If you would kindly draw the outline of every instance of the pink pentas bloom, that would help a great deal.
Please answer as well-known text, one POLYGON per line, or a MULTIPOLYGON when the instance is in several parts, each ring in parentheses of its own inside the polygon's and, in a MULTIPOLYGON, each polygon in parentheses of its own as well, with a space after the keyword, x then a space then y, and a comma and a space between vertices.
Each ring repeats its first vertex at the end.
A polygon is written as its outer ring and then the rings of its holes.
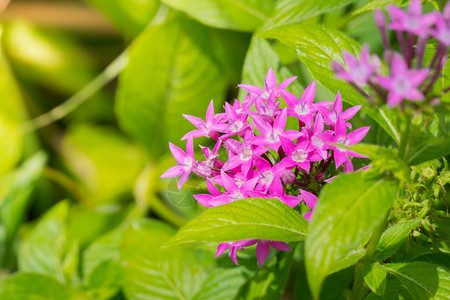
MULTIPOLYGON (((445 20, 443 16, 439 13, 435 13, 434 15, 436 20, 436 29, 431 29, 430 32, 433 37, 434 37, 440 42, 447 47, 449 47, 450 45, 450 20, 445 20)), ((446 4, 449 8, 450 11, 450 4, 446 4)))
POLYGON ((234 135, 240 135, 244 133, 249 127, 247 120, 248 114, 242 110, 232 106, 228 103, 225 103, 225 117, 227 121, 227 126, 226 126, 217 130, 226 134, 220 138, 224 139, 234 135))
POLYGON ((369 47, 366 45, 362 48, 359 60, 353 56, 353 55, 346 51, 343 51, 343 56, 345 64, 348 68, 348 71, 342 69, 342 70, 336 73, 337 77, 346 81, 351 82, 353 81, 361 85, 367 83, 370 77, 379 69, 381 64, 379 58, 375 55, 369 55, 369 47))
POLYGON ((183 150, 169 142, 169 147, 172 154, 176 160, 177 165, 169 169, 161 175, 161 178, 174 177, 182 176, 181 177, 177 184, 178 189, 181 189, 181 187, 187 180, 191 172, 194 167, 196 161, 195 160, 193 146, 193 139, 189 138, 187 142, 187 153, 183 151, 183 150))
POLYGON ((254 143, 258 145, 267 145, 271 149, 278 151, 281 144, 280 140, 280 136, 293 140, 294 139, 301 135, 300 132, 293 130, 285 130, 287 118, 287 108, 284 108, 278 116, 274 120, 273 126, 267 122, 255 116, 253 119, 254 123, 262 136, 256 136, 254 139, 254 143))
POLYGON ((222 131, 226 129, 226 125, 223 122, 221 116, 214 116, 214 105, 212 99, 207 109, 206 118, 206 122, 200 118, 188 115, 183 115, 186 119, 190 121, 193 125, 197 127, 197 129, 190 132, 183 136, 182 140, 190 138, 194 138, 204 136, 213 137, 216 141, 219 137, 216 131, 222 131))
MULTIPOLYGON (((333 101, 331 112, 326 105, 318 105, 321 103, 317 103, 316 106, 319 110, 324 118, 324 122, 328 125, 333 129, 336 124, 337 120, 339 117, 346 121, 350 120, 360 109, 363 106, 359 105, 355 106, 348 109, 343 112, 342 97, 339 91, 336 96, 334 103, 333 101)), ((347 126, 351 128, 351 124, 347 122, 347 126)))
POLYGON ((238 248, 240 250, 244 250, 244 247, 252 246, 258 242, 258 240, 250 239, 248 240, 244 240, 236 242, 224 243, 219 244, 216 252, 215 257, 217 257, 224 253, 224 251, 230 248, 229 254, 228 255, 233 261, 237 266, 238 264, 237 257, 236 257, 238 248))
POLYGON ((281 160, 280 165, 284 167, 288 167, 297 166, 309 173, 311 162, 323 160, 314 150, 314 148, 308 140, 299 138, 296 145, 289 139, 282 137, 280 137, 282 148, 287 156, 281 160))
POLYGON ((420 101, 424 99, 424 95, 420 92, 418 88, 425 80, 428 76, 430 71, 428 69, 412 70, 408 69, 406 62, 403 59, 401 55, 395 54, 392 61, 391 68, 391 76, 377 76, 376 79, 379 85, 388 91, 387 104, 392 107, 397 105, 405 99, 420 101))
POLYGON ((302 216, 309 221, 310 221, 315 207, 318 200, 318 197, 315 195, 305 190, 301 189, 299 189, 301 197, 311 211, 302 216))
POLYGON ((260 177, 257 184, 256 190, 265 193, 268 191, 272 191, 275 189, 283 189, 283 187, 280 178, 281 178, 281 174, 283 170, 279 164, 272 166, 270 162, 260 157, 255 157, 255 165, 257 169, 260 174, 260 177))
POLYGON ((365 127, 359 128, 347 134, 347 127, 345 126, 345 122, 342 118, 338 118, 336 125, 335 132, 336 143, 340 145, 335 146, 334 155, 335 163, 337 168, 345 162, 348 156, 360 157, 364 157, 364 156, 352 151, 351 151, 341 146, 352 146, 356 144, 362 140, 366 135, 370 128, 369 126, 365 127))
POLYGON ((291 251, 291 250, 285 242, 277 241, 259 240, 259 241, 256 247, 256 254, 259 267, 262 267, 267 257, 270 250, 270 246, 278 250, 283 251, 291 251))
POLYGON ((300 100, 293 94, 287 91, 282 91, 281 93, 285 101, 290 108, 287 115, 297 117, 301 121, 307 126, 311 126, 312 121, 314 112, 317 112, 317 108, 312 104, 314 100, 315 94, 315 82, 313 82, 304 91, 300 100))
POLYGON ((264 90, 256 86, 245 84, 241 84, 237 86, 244 89, 250 93, 253 97, 266 99, 267 100, 273 91, 275 97, 280 98, 280 92, 285 89, 297 78, 296 76, 289 78, 285 80, 277 87, 275 75, 271 67, 266 75, 264 83, 264 90))
POLYGON ((333 133, 330 129, 324 132, 324 123, 322 114, 317 114, 314 123, 313 129, 307 128, 303 130, 307 133, 308 138, 311 142, 312 147, 314 147, 316 151, 322 159, 328 159, 328 149, 331 149, 329 145, 334 140, 333 133))
POLYGON ((429 32, 429 28, 433 25, 435 21, 435 17, 432 13, 428 14, 422 15, 422 4, 421 0, 412 0, 408 7, 408 13, 399 8, 393 5, 388 6, 388 10, 391 21, 388 28, 398 31, 402 31, 411 33, 417 35, 421 37, 426 37, 429 32))

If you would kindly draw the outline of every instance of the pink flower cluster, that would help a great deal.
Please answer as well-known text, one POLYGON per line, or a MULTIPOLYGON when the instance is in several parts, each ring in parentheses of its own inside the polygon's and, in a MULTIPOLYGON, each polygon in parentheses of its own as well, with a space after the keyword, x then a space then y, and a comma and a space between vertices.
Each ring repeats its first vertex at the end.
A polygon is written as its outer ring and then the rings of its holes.
MULTIPOLYGON (((303 215, 307 220, 311 218, 320 188, 325 182, 327 169, 333 161, 337 170, 343 164, 345 172, 353 172, 353 166, 349 156, 362 156, 349 150, 344 146, 351 146, 362 140, 370 128, 364 127, 348 132, 351 126, 348 122, 359 110, 359 105, 343 111, 341 95, 338 93, 334 101, 313 103, 315 96, 315 82, 308 86, 300 99, 284 89, 297 77, 290 78, 277 85, 274 73, 270 68, 265 79, 264 88, 243 84, 239 86, 249 92, 241 104, 237 99, 233 105, 225 104, 225 113, 214 114, 213 100, 208 107, 205 120, 189 115, 184 116, 197 128, 181 138, 188 141, 186 152, 169 142, 169 146, 177 165, 167 170, 161 177, 180 177, 178 184, 179 190, 193 172, 205 180, 208 193, 194 195, 195 199, 205 207, 213 207, 246 198, 273 198, 278 199, 290 207, 297 207, 302 201, 311 210, 303 215), (195 159, 193 145, 193 138, 208 137, 214 140, 215 145, 211 148, 200 146, 205 159, 201 161, 195 159), (287 129, 287 122, 294 119, 296 129, 287 129), (282 98, 288 106, 281 103, 282 98)), ((237 264, 236 254, 238 249, 257 244, 256 249, 258 264, 262 265, 268 254, 270 246, 282 251, 289 251, 287 244, 281 241, 247 240, 219 244, 216 255, 220 255, 228 248, 230 258, 237 264)))
POLYGON ((363 89, 367 86, 371 89, 374 95, 392 107, 401 103, 406 99, 413 101, 419 101, 430 100, 428 95, 446 63, 448 49, 450 45, 450 2, 446 6, 443 13, 435 12, 422 14, 422 4, 420 0, 411 0, 407 12, 393 5, 387 7, 388 12, 391 22, 387 25, 385 16, 381 10, 375 11, 375 21, 381 33, 385 51, 384 58, 390 70, 389 75, 382 75, 380 59, 375 55, 369 55, 369 50, 367 46, 363 47, 359 59, 348 53, 343 51, 344 67, 336 62, 331 63, 337 77, 351 83, 355 89, 369 99, 375 98, 363 89), (423 68, 424 59, 427 43, 431 38, 436 38, 438 45, 432 60, 428 67, 423 68), (394 31, 396 35, 400 52, 394 52, 387 33, 388 29, 394 31))

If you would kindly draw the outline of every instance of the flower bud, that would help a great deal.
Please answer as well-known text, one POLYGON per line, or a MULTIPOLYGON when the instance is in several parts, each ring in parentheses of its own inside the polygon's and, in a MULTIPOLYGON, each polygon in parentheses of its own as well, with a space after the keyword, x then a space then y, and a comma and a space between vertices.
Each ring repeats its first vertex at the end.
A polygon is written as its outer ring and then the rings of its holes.
POLYGON ((319 172, 316 176, 316 180, 318 180, 320 182, 324 181, 325 177, 325 174, 321 172, 319 172))
POLYGON ((379 9, 376 9, 374 13, 374 18, 376 26, 380 28, 385 28, 386 24, 386 20, 383 12, 379 9))

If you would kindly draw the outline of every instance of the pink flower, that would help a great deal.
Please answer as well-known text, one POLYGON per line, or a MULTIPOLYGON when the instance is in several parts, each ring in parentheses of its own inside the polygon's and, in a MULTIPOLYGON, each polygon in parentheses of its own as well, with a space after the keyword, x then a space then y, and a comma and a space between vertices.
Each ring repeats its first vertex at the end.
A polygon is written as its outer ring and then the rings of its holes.
POLYGON ((367 83, 369 79, 380 67, 380 62, 379 58, 375 55, 371 56, 369 54, 369 48, 366 44, 362 49, 359 60, 349 53, 345 51, 343 52, 343 56, 345 63, 345 65, 349 68, 348 72, 344 70, 336 73, 337 77, 346 81, 350 82, 354 81, 359 84, 363 84, 367 83))
POLYGON ((181 189, 181 187, 187 180, 191 172, 194 167, 196 161, 195 160, 193 146, 193 139, 189 138, 187 142, 187 154, 181 149, 169 142, 169 147, 172 154, 176 160, 177 166, 172 167, 162 174, 160 178, 175 177, 181 176, 181 177, 177 184, 178 189, 181 189))
POLYGON ((413 70, 409 70, 401 55, 395 54, 392 61, 391 68, 391 76, 377 76, 376 79, 379 85, 388 91, 387 104, 392 107, 395 106, 404 99, 415 100, 424 100, 424 95, 420 92, 418 88, 425 80, 428 76, 430 71, 427 69, 413 70))
POLYGON ((266 75, 264 85, 264 90, 256 86, 245 84, 241 84, 237 86, 240 87, 247 91, 253 96, 257 98, 261 98, 267 100, 273 91, 275 97, 280 98, 280 92, 288 87, 290 83, 291 83, 297 78, 296 76, 289 78, 284 81, 277 87, 275 75, 271 67, 266 75))
POLYGON ((304 91, 300 100, 293 94, 287 91, 282 91, 281 93, 285 101, 290 108, 287 115, 296 117, 308 126, 311 126, 312 121, 313 117, 313 113, 317 112, 317 108, 313 106, 312 102, 313 103, 315 95, 315 82, 313 82, 304 91))
POLYGON ((230 248, 229 254, 228 255, 233 261, 237 266, 238 264, 237 257, 236 257, 238 248, 239 249, 244 251, 244 247, 250 246, 255 244, 259 241, 258 240, 248 239, 250 240, 237 241, 239 242, 223 243, 219 244, 217 250, 215 257, 217 257, 224 253, 224 251, 230 248))
POLYGON ((303 200, 306 204, 311 210, 311 211, 302 216, 309 221, 310 221, 315 207, 318 200, 318 197, 315 195, 302 189, 300 189, 300 193, 303 200))
MULTIPOLYGON (((437 13, 435 13, 436 23, 436 30, 432 29, 430 31, 433 37, 437 38, 436 39, 447 47, 449 47, 450 45, 450 20, 445 20, 441 14, 437 13)), ((450 4, 448 4, 449 9, 450 11, 450 4)))
MULTIPOLYGON (((336 143, 345 146, 352 146, 361 141, 365 136, 369 130, 370 126, 359 128, 351 132, 347 136, 347 128, 343 119, 339 117, 336 126, 335 133, 336 143)), ((365 157, 357 153, 350 151, 345 148, 341 146, 335 146, 334 156, 336 167, 337 168, 345 162, 348 156, 361 157, 365 157)))
POLYGON ((434 24, 435 18, 432 14, 428 14, 422 15, 422 5, 421 0, 412 0, 408 8, 408 13, 397 7, 393 5, 389 6, 388 9, 389 15, 392 21, 388 28, 399 31, 404 31, 415 34, 422 37, 426 37, 428 33, 429 28, 434 24))
MULTIPOLYGON (((316 104, 316 106, 319 110, 324 118, 324 122, 328 125, 333 129, 336 123, 338 118, 341 117, 345 121, 349 120, 359 111, 362 106, 358 105, 350 108, 343 112, 342 111, 343 107, 342 104, 342 100, 340 92, 338 92, 335 99, 334 104, 333 102, 331 113, 325 105, 319 105, 320 103, 316 104)), ((346 125, 351 128, 351 124, 346 125)))
POLYGON ((281 160, 280 165, 284 167, 288 167, 297 166, 309 173, 311 162, 318 161, 322 159, 319 155, 315 153, 314 148, 306 139, 298 139, 296 146, 291 140, 281 137, 281 144, 283 149, 287 156, 281 160))
POLYGON ((183 136, 182 140, 190 138, 194 138, 204 136, 211 137, 218 141, 219 136, 216 131, 223 131, 227 126, 222 122, 222 118, 214 116, 214 105, 212 99, 207 109, 206 118, 206 122, 200 118, 188 115, 183 115, 186 119, 190 121, 190 122, 199 129, 190 132, 183 136))
POLYGON ((256 254, 259 267, 261 267, 264 263, 267 257, 270 250, 270 246, 271 246, 276 249, 282 251, 291 251, 291 250, 285 242, 275 241, 259 240, 258 244, 256 247, 256 254))

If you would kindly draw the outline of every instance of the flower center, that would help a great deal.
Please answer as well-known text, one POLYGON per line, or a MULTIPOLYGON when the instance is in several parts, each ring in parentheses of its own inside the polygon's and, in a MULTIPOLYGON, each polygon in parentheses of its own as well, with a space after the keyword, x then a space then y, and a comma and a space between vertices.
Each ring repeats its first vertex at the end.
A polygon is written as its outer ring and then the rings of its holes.
POLYGON ((267 141, 272 144, 273 143, 277 143, 279 140, 279 136, 280 132, 276 130, 272 129, 270 129, 267 135, 267 141))
POLYGON ((301 105, 297 105, 295 108, 295 113, 297 113, 299 115, 304 115, 308 114, 310 110, 309 111, 309 107, 305 105, 306 106, 301 105))
POLYGON ((240 200, 245 198, 241 192, 237 191, 234 192, 234 193, 230 195, 230 198, 233 200, 231 201, 235 201, 240 200))
POLYGON ((268 99, 270 95, 267 91, 265 91, 261 94, 261 98, 266 99, 268 99))
POLYGON ((393 85, 395 92, 401 95, 403 95, 410 91, 412 87, 408 79, 407 78, 402 76, 403 77, 398 77, 394 79, 393 85))
POLYGON ((249 146, 244 146, 244 147, 240 149, 239 157, 241 160, 242 161, 247 161, 251 158, 253 153, 252 152, 252 148, 249 146))
POLYGON ((420 19, 414 16, 409 16, 405 21, 405 26, 409 29, 419 29, 420 27, 420 19))
POLYGON ((293 152, 292 156, 292 160, 296 162, 304 162, 309 154, 305 153, 302 149, 297 149, 293 152))
MULTIPOLYGON (((346 137, 342 137, 337 140, 337 144, 347 145, 347 142, 346 137)), ((347 149, 341 146, 338 146, 336 147, 339 151, 344 152, 347 150, 347 149)))
POLYGON ((264 185, 270 185, 273 180, 274 177, 272 171, 269 170, 262 173, 262 179, 259 181, 264 185))
POLYGON ((241 120, 237 120, 231 124, 230 129, 231 131, 235 133, 235 132, 239 132, 242 128, 244 125, 242 121, 241 120))
POLYGON ((311 139, 312 143, 315 147, 319 147, 318 148, 323 146, 324 144, 324 143, 319 137, 315 136, 314 135, 311 139))

